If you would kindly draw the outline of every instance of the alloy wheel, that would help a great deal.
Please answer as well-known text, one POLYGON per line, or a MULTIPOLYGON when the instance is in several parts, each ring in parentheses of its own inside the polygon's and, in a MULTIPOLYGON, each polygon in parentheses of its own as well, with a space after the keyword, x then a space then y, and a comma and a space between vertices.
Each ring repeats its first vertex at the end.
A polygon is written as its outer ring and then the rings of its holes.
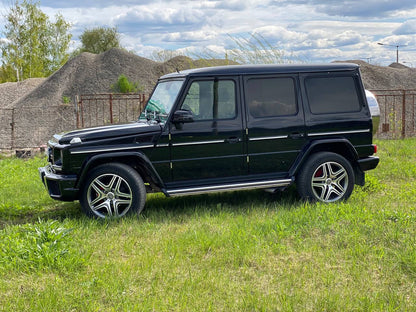
POLYGON ((342 198, 347 191, 348 183, 348 175, 346 170, 343 166, 336 162, 325 162, 318 167, 313 174, 311 183, 313 192, 317 199, 323 202, 333 202, 338 200, 342 198))

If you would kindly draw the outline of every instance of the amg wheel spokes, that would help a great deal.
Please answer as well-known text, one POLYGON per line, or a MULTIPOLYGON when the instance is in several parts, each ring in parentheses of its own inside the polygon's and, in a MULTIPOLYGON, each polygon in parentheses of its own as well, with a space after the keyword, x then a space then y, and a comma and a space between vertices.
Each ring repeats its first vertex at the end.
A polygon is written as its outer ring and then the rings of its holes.
POLYGON ((348 183, 348 176, 346 171, 344 167, 339 164, 335 162, 326 162, 321 165, 316 169, 312 178, 312 187, 313 191, 319 200, 325 202, 332 202, 340 199, 345 194, 348 183))
POLYGON ((88 190, 88 201, 92 211, 99 217, 120 217, 127 213, 132 203, 132 191, 128 183, 120 176, 113 174, 104 174, 94 179, 91 183, 88 190))

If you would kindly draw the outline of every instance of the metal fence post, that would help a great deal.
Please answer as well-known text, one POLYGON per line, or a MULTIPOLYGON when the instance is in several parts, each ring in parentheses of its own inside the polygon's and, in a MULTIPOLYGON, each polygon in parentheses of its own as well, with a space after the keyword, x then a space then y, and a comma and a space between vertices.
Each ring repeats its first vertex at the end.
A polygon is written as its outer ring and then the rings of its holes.
POLYGON ((75 117, 76 127, 78 129, 80 128, 80 124, 79 111, 79 102, 80 100, 78 95, 77 94, 74 98, 75 113, 75 117))
POLYGON ((403 97, 402 104, 402 138, 405 138, 406 134, 406 90, 402 90, 403 97))
POLYGON ((113 103, 112 99, 113 101, 112 93, 110 93, 109 96, 110 112, 110 124, 113 124, 113 103))
POLYGON ((12 122, 10 123, 11 129, 11 145, 10 149, 12 150, 14 149, 15 141, 15 108, 13 108, 12 111, 12 122))

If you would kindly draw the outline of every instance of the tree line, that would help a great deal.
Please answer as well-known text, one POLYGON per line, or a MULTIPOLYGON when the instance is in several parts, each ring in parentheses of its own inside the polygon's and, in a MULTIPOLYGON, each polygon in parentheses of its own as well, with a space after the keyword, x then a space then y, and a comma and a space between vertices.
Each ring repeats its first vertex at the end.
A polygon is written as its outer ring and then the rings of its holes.
POLYGON ((98 53, 104 52, 114 47, 121 47, 119 35, 115 27, 98 27, 90 29, 85 29, 80 38, 81 46, 70 53, 70 47, 72 36, 70 32, 72 25, 60 14, 56 14, 53 21, 40 9, 40 2, 35 2, 31 0, 16 0, 10 7, 5 15, 5 23, 3 32, 0 36, 0 83, 21 81, 28 78, 47 77, 57 70, 71 58, 83 52, 98 53))

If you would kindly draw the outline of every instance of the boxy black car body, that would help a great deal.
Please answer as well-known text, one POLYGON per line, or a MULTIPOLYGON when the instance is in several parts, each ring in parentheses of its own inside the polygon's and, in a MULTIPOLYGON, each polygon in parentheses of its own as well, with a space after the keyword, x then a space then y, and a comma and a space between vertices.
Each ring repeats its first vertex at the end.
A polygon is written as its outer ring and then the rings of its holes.
POLYGON ((66 201, 79 200, 86 214, 95 217, 116 217, 143 210, 146 192, 162 192, 168 196, 257 188, 273 190, 284 188, 295 182, 302 198, 329 202, 349 198, 355 184, 364 185, 364 171, 375 168, 380 160, 374 155, 375 147, 372 143, 372 121, 360 75, 359 66, 352 64, 335 63, 322 65, 267 65, 227 66, 197 69, 178 72, 161 77, 138 121, 133 123, 78 130, 55 136, 48 144, 48 166, 39 169, 42 179, 52 198, 66 201))

